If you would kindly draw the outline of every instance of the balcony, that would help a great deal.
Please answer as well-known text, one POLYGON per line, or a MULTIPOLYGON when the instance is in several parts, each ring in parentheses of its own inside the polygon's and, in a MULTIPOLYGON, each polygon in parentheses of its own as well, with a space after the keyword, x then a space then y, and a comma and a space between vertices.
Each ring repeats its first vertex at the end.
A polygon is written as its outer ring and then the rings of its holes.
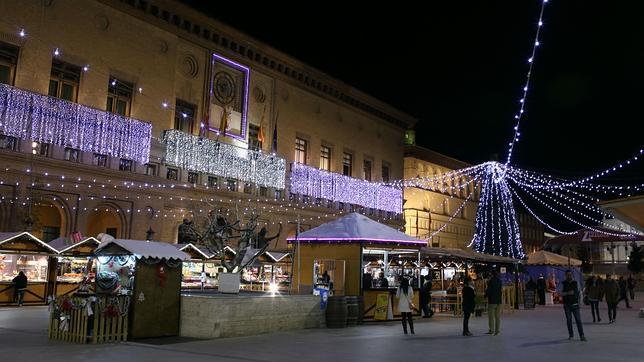
POLYGON ((59 99, 20 89, 4 84, 0 84, 0 133, 12 137, 77 149, 81 151, 106 155, 135 161, 143 164, 148 162, 149 158, 152 125, 146 122, 59 99))
POLYGON ((280 189, 285 189, 285 182, 286 162, 283 158, 239 147, 209 139, 199 137, 176 130, 166 130, 164 136, 164 142, 166 146, 165 163, 191 171, 206 173, 221 177, 235 179, 245 182, 251 182, 259 186, 280 189))
POLYGON ((290 177, 290 193, 305 195, 314 198, 320 198, 333 201, 359 205, 366 208, 371 208, 401 214, 402 210, 402 190, 378 183, 353 178, 293 162, 290 177))

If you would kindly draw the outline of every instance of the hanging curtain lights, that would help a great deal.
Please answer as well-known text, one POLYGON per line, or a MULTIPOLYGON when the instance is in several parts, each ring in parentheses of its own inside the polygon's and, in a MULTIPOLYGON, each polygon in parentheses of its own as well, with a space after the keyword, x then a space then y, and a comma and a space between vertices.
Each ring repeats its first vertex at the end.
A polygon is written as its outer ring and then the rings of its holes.
POLYGON ((233 178, 241 181, 254 183, 260 186, 284 189, 285 183, 286 161, 282 158, 208 139, 202 138, 176 130, 165 131, 164 140, 166 147, 165 162, 187 170, 207 173, 218 176, 233 178))
POLYGON ((96 153, 132 160, 143 164, 148 162, 149 158, 152 124, 130 118, 59 99, 23 90, 4 84, 0 84, 0 132, 8 136, 77 149, 82 151, 96 153))
POLYGON ((392 187, 386 186, 380 183, 374 183, 322 170, 312 167, 297 163, 293 163, 290 176, 290 191, 296 194, 359 205, 364 207, 393 212, 398 214, 402 213, 402 190, 392 187))

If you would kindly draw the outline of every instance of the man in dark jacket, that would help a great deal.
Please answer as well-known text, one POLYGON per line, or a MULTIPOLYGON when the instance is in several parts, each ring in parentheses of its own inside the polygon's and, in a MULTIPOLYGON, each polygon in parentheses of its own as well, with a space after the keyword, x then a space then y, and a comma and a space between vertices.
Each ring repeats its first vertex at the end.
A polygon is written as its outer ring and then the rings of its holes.
POLYGON ((419 292, 419 299, 420 305, 424 315, 423 318, 428 318, 432 317, 434 313, 431 309, 429 305, 431 300, 431 294, 432 284, 430 274, 424 277, 425 280, 419 292))
POLYGON ((502 305, 502 283, 496 271, 492 271, 492 275, 489 281, 485 293, 488 303, 488 315, 489 329, 487 334, 491 334, 498 335, 500 332, 500 316, 502 305))
POLYGON ((608 307, 609 323, 614 323, 616 318, 616 312, 617 306, 619 299, 619 287, 617 282, 608 274, 604 283, 603 289, 605 298, 608 307))
POLYGON ((472 281, 469 277, 466 277, 464 283, 462 291, 462 307, 464 316, 463 325, 463 336, 472 336, 472 334, 469 330, 469 319, 472 312, 473 314, 475 307, 475 292, 474 285, 472 281))
POLYGON ((619 292, 620 298, 619 296, 618 304, 623 300, 625 300, 626 306, 627 308, 631 308, 629 301, 628 294, 627 285, 626 281, 622 275, 621 277, 620 275, 618 284, 619 286, 619 292))
POLYGON ((580 313, 579 298, 579 290, 577 282, 573 279, 571 270, 567 270, 565 274, 566 278, 561 284, 559 293, 563 298, 564 310, 566 318, 569 335, 569 339, 574 339, 574 334, 572 324, 572 316, 574 316, 580 338, 581 341, 586 341, 584 334, 580 313))
POLYGON ((25 292, 27 288, 28 279, 27 278, 25 274, 21 271, 12 281, 13 282, 16 293, 18 304, 20 306, 22 306, 25 292))
POLYGON ((540 274, 538 279, 537 282, 537 289, 539 300, 539 304, 542 305, 546 305, 545 300, 546 282, 543 276, 543 274, 540 274))
POLYGON ((628 279, 627 280, 627 285, 629 292, 631 300, 634 300, 635 293, 634 290, 636 284, 635 280, 632 275, 633 274, 630 274, 628 279))

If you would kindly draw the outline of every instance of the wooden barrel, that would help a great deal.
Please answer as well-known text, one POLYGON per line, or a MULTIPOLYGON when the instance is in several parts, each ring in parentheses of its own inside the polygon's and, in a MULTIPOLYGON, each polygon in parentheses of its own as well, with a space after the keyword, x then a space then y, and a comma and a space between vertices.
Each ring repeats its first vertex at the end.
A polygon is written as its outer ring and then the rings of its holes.
POLYGON ((326 324, 328 328, 345 328, 347 325, 347 315, 348 313, 346 297, 342 296, 330 296, 327 301, 326 312, 326 324))
POLYGON ((347 326, 356 326, 358 318, 359 312, 359 305, 358 296, 346 296, 347 308, 347 326))
POLYGON ((362 296, 356 296, 356 297, 358 301, 358 308, 357 325, 362 325, 364 322, 364 310, 365 312, 364 303, 364 297, 362 296))

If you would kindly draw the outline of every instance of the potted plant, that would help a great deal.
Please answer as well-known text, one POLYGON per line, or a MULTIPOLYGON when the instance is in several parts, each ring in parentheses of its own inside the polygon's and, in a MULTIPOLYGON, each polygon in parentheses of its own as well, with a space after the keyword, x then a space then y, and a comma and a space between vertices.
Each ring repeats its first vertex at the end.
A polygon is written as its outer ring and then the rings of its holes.
POLYGON ((484 309, 484 298, 482 294, 476 293, 475 296, 475 316, 479 317, 483 315, 482 314, 484 309))

